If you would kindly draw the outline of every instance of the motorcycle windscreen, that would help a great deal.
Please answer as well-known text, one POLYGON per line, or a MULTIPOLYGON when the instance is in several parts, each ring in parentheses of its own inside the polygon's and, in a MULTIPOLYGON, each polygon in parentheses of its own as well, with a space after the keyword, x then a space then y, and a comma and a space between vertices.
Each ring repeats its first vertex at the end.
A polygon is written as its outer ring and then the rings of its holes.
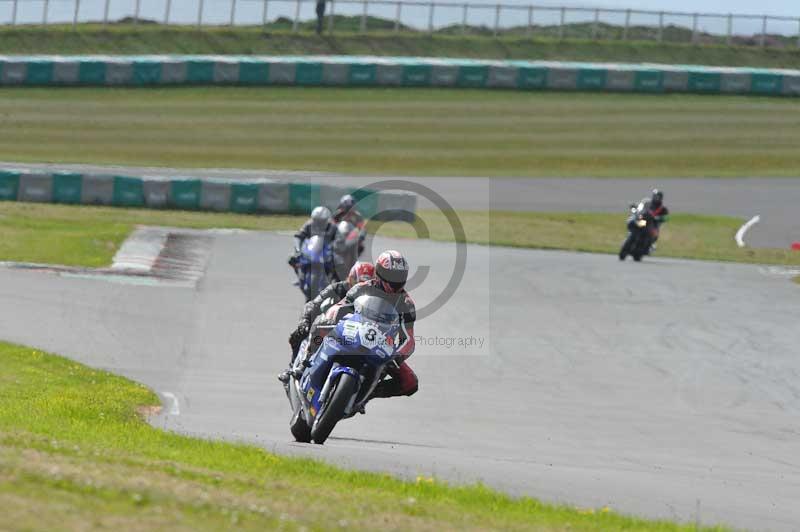
POLYGON ((304 242, 302 252, 303 254, 309 262, 316 263, 323 262, 323 255, 325 243, 324 242, 324 237, 317 235, 312 236, 304 242))
POLYGON ((382 325, 390 326, 399 322, 399 316, 397 311, 393 305, 383 298, 369 295, 364 295, 357 298, 354 303, 355 313, 360 315, 367 320, 382 325))

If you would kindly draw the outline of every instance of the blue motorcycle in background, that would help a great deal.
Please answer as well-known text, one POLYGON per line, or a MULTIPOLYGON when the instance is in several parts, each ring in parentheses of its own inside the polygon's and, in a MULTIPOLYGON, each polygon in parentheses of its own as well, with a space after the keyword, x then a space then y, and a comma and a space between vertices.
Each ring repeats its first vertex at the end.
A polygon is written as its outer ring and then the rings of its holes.
POLYGON ((305 365, 299 356, 293 373, 285 387, 292 411, 290 430, 297 441, 323 444, 338 422, 359 412, 364 413, 364 408, 376 386, 386 375, 386 368, 395 362, 396 351, 394 339, 399 327, 399 316, 393 305, 377 296, 360 296, 354 303, 354 312, 345 316, 328 334, 317 351, 305 365))
POLYGON ((327 275, 325 265, 333 261, 333 251, 331 245, 325 242, 324 236, 314 235, 304 241, 300 251, 300 255, 297 269, 299 286, 308 302, 318 295, 330 282, 327 275))

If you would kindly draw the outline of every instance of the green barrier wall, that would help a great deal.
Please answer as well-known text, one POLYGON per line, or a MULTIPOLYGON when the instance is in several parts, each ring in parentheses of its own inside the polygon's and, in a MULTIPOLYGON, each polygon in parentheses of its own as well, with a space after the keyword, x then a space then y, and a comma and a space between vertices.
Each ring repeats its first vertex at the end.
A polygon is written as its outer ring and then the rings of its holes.
POLYGON ((199 209, 201 197, 201 181, 198 179, 179 179, 170 181, 170 198, 167 205, 180 209, 192 210, 199 209))
POLYGON ((16 201, 18 197, 20 173, 13 171, 0 171, 0 200, 11 201, 16 201))
POLYGON ((121 176, 114 176, 113 204, 117 206, 136 207, 144 206, 144 198, 143 183, 141 179, 137 178, 121 176))
POLYGON ((89 85, 142 86, 172 84, 209 84, 335 86, 437 86, 475 88, 509 88, 521 90, 571 90, 649 92, 691 92, 711 94, 746 94, 800 96, 800 70, 761 69, 649 64, 606 64, 530 61, 489 61, 437 58, 332 56, 0 56, 0 85, 33 85, 46 86, 89 85))
POLYGON ((79 174, 65 172, 53 174, 53 201, 57 203, 74 204, 80 204, 82 195, 82 176, 79 174))
POLYGON ((110 205, 126 207, 168 208, 187 210, 203 209, 249 214, 308 214, 316 206, 322 204, 334 211, 342 195, 350 193, 357 199, 359 211, 367 217, 378 215, 383 219, 413 221, 417 200, 414 194, 402 192, 354 189, 333 184, 321 184, 263 179, 242 180, 222 179, 205 180, 195 177, 174 177, 152 176, 140 177, 100 174, 83 174, 65 171, 38 172, 0 168, 0 200, 46 202, 73 204, 110 205))

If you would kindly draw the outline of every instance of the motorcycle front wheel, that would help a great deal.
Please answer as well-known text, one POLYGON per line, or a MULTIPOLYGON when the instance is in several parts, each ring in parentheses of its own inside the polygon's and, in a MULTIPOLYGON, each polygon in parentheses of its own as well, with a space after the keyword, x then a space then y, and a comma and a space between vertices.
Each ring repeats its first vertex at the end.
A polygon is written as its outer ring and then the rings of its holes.
POLYGON ((316 444, 323 444, 337 424, 345 414, 345 410, 352 397, 356 392, 358 384, 356 378, 347 373, 342 373, 339 378, 337 385, 321 415, 315 421, 311 430, 311 437, 316 444))
POLYGON ((625 259, 630 253, 633 242, 633 234, 629 234, 629 236, 624 240, 623 244, 619 253, 619 260, 624 261, 625 259))

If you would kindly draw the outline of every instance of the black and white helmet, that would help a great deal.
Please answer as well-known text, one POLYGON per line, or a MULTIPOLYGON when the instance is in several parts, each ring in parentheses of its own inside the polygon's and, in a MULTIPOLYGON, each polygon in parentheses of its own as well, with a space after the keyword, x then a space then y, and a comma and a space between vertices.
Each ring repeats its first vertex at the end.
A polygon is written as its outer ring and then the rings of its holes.
POLYGON ((403 289, 406 283, 409 272, 409 267, 407 262, 403 255, 398 251, 394 250, 387 250, 380 254, 376 260, 375 265, 375 274, 385 292, 390 293, 396 293, 403 289))
POLYGON ((653 189, 650 202, 652 207, 657 208, 661 206, 663 202, 663 196, 664 198, 663 192, 659 189, 653 189))
POLYGON ((331 218, 331 211, 327 207, 321 206, 317 206, 312 210, 311 214, 312 230, 315 232, 321 233, 326 230, 331 218))

